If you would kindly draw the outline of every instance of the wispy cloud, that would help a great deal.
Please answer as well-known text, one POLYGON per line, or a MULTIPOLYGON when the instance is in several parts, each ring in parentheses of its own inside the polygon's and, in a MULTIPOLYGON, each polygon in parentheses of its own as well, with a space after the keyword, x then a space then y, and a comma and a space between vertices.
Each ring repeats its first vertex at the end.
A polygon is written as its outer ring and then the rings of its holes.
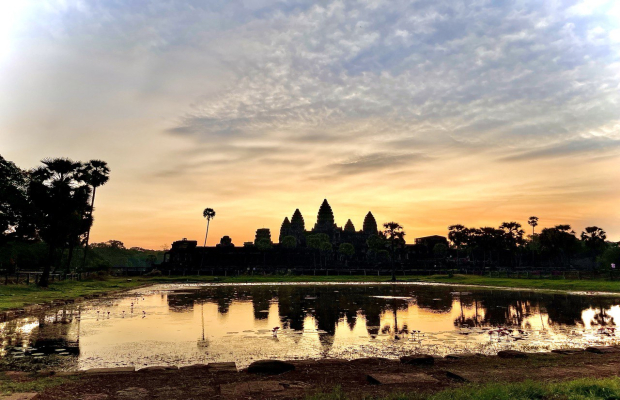
MULTIPOLYGON (((116 196, 146 201, 131 190, 147 184, 186 194, 184 207, 198 207, 204 199, 227 204, 263 204, 274 218, 285 201, 331 194, 349 205, 362 198, 379 207, 395 207, 393 197, 407 199, 399 210, 406 216, 414 199, 430 210, 439 203, 447 210, 462 209, 441 200, 473 205, 477 193, 481 203, 475 209, 517 212, 504 201, 519 187, 531 188, 533 197, 521 198, 521 207, 554 210, 538 203, 546 188, 531 181, 544 161, 547 180, 568 185, 598 167, 601 185, 616 185, 619 176, 609 166, 620 158, 620 25, 614 0, 596 2, 404 0, 206 2, 202 1, 84 2, 76 0, 34 2, 17 33, 15 51, 0 67, 0 84, 7 100, 0 100, 1 131, 11 133, 12 152, 29 164, 52 151, 80 158, 91 156, 110 160, 127 180, 116 196), (377 188, 370 193, 361 184, 370 182, 377 188)), ((600 218, 594 205, 573 218, 600 218)), ((437 229, 445 222, 442 216, 424 223, 425 229, 437 229)), ((609 219, 620 235, 620 215, 609 219)), ((242 227, 244 238, 250 238, 253 226, 242 227)), ((605 201, 602 194, 589 199, 600 204, 605 201)), ((422 223, 413 216, 406 223, 422 223)), ((165 201, 150 195, 148 201, 165 201)))

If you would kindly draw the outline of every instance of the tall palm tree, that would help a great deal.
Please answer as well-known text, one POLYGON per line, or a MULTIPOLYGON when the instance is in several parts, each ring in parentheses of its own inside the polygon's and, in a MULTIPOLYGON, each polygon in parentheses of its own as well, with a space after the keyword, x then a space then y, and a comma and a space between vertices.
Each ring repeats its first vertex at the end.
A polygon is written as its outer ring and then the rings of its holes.
MULTIPOLYGON (((214 218, 216 214, 215 211, 211 208, 205 208, 203 211, 203 217, 207 219, 207 225, 205 239, 203 247, 206 247, 207 241, 210 222, 210 220, 214 218)), ((200 266, 202 269, 204 257, 204 250, 201 258, 201 262, 200 266)))
POLYGON ((535 216, 531 216, 528 221, 528 223, 531 227, 532 226, 533 231, 532 235, 536 234, 535 233, 535 227, 538 226, 538 222, 539 218, 535 216))
POLYGON ((108 182, 110 170, 106 162, 101 160, 91 160, 81 168, 82 180, 88 185, 92 187, 92 193, 90 215, 91 223, 86 234, 84 251, 82 263, 82 267, 84 267, 86 260, 88 246, 89 244, 90 232, 92 225, 92 215, 94 207, 96 188, 104 185, 108 182))
POLYGON ((203 212, 203 217, 207 219, 207 223, 206 234, 204 244, 205 248, 206 246, 209 228, 210 220, 214 218, 216 214, 214 210, 211 208, 205 208, 203 212))

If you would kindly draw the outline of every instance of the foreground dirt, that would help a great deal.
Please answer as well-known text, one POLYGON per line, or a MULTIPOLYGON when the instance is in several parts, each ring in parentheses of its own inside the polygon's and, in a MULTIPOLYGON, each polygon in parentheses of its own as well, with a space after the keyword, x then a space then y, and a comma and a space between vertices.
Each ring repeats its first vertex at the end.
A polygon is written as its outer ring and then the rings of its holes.
MULTIPOLYGON (((556 381, 586 377, 602 378, 620 375, 620 347, 603 354, 582 351, 569 355, 551 353, 528 354, 526 358, 505 359, 496 356, 486 357, 471 355, 456 359, 435 359, 434 365, 420 366, 402 364, 397 360, 376 359, 305 361, 290 362, 295 365, 295 370, 276 375, 251 374, 246 371, 235 372, 229 368, 200 367, 171 370, 157 370, 128 372, 79 374, 77 379, 65 384, 44 390, 35 398, 40 400, 63 399, 97 400, 128 399, 287 399, 300 398, 319 392, 331 392, 336 385, 354 397, 378 396, 396 392, 431 392, 457 387, 467 382, 516 382, 526 380, 556 381)), ((7 379, 29 380, 37 378, 29 375, 6 373, 7 379)))

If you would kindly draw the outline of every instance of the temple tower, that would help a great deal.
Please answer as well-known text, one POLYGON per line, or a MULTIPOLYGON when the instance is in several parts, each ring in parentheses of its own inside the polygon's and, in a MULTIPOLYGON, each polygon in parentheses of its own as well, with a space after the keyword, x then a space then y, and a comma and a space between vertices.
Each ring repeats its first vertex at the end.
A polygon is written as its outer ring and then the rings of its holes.
POLYGON ((305 222, 303 217, 299 209, 296 209, 291 219, 290 224, 290 235, 294 236, 297 240, 298 245, 305 245, 305 222))
POLYGON ((279 238, 279 242, 282 242, 283 238, 287 236, 291 235, 291 224, 287 216, 285 218, 281 226, 279 238))
POLYGON ((370 211, 369 211, 365 217, 363 224, 363 232, 366 234, 373 235, 377 235, 378 233, 377 223, 374 217, 370 211))
POLYGON ((349 218, 346 224, 345 223, 344 230, 345 232, 349 232, 353 233, 355 232, 355 228, 351 220, 349 218))
POLYGON ((305 230, 305 222, 303 217, 299 209, 296 209, 293 215, 290 223, 291 225, 291 232, 294 233, 303 233, 305 230))
POLYGON ((334 217, 332 209, 325 198, 319 209, 317 217, 317 221, 313 231, 320 232, 328 233, 333 231, 335 227, 334 217))

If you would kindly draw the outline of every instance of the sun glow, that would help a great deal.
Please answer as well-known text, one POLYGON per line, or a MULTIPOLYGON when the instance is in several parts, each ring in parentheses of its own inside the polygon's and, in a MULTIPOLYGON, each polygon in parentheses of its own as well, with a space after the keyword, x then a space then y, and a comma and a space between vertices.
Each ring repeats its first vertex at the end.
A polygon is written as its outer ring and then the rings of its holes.
POLYGON ((30 2, 21 0, 17 1, 7 0, 0 2, 0 63, 3 63, 9 56, 14 45, 16 32, 17 28, 23 20, 27 9, 29 8, 30 2))

